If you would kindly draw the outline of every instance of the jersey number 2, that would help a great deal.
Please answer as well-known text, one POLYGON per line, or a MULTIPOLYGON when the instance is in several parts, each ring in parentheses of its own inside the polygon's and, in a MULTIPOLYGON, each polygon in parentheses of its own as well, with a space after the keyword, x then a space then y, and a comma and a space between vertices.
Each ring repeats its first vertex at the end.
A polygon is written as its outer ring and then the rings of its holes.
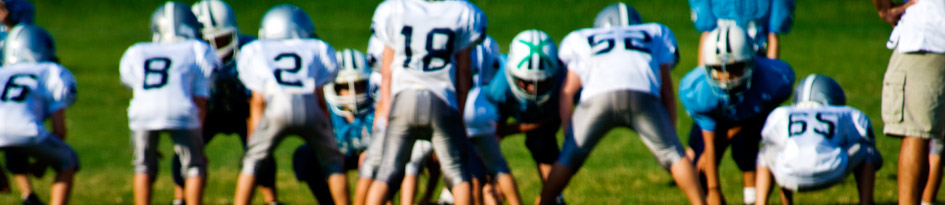
POLYGON ((274 75, 276 80, 279 84, 287 86, 300 87, 302 86, 302 82, 297 80, 295 81, 291 81, 283 79, 283 72, 288 72, 286 73, 294 74, 298 73, 301 69, 301 57, 294 53, 281 53, 274 58, 274 61, 278 62, 287 59, 291 59, 293 63, 293 67, 289 68, 278 68, 274 71, 274 75))
MULTIPOLYGON (((456 33, 451 30, 446 28, 434 28, 426 35, 425 46, 426 55, 421 58, 422 64, 422 71, 427 72, 436 71, 444 68, 449 62, 454 51, 454 46, 453 41, 456 33), (434 40, 437 35, 442 35, 446 37, 445 45, 440 45, 438 50, 434 45, 434 40), (434 67, 430 65, 434 58, 439 59, 444 63, 442 65, 434 67)), ((412 26, 404 26, 401 31, 401 34, 405 36, 404 49, 406 57, 403 63, 403 68, 409 68, 413 53, 411 47, 413 28, 412 26)))

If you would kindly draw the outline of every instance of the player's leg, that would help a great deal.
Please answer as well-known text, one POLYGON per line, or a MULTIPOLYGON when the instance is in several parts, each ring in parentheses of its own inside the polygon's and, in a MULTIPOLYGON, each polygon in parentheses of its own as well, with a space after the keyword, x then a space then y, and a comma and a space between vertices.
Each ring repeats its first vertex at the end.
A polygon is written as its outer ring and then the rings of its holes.
POLYGON ((860 143, 856 152, 850 154, 849 156, 847 173, 853 172, 856 180, 860 199, 860 204, 873 204, 875 179, 876 172, 883 166, 883 160, 881 155, 874 145, 865 143, 860 143))
POLYGON ((942 151, 945 151, 945 143, 943 143, 943 140, 936 139, 932 139, 930 144, 929 163, 929 172, 928 177, 922 197, 922 204, 933 204, 936 200, 936 196, 939 189, 942 176, 942 164, 941 157, 942 151))
POLYGON ((475 146, 476 151, 482 160, 488 173, 494 177, 500 189, 508 200, 509 204, 522 204, 521 196, 520 196, 515 179, 510 171, 508 164, 501 150, 498 137, 491 134, 469 138, 475 146))
POLYGON ((151 184, 156 176, 158 163, 157 154, 157 147, 159 132, 155 131, 132 131, 131 138, 133 149, 133 163, 135 166, 135 173, 133 178, 135 203, 138 204, 150 204, 151 194, 151 184))
POLYGON ((256 184, 256 174, 260 169, 263 160, 271 155, 276 145, 284 138, 283 132, 286 125, 273 122, 276 121, 264 116, 260 121, 254 132, 249 137, 247 144, 247 149, 242 158, 242 168, 237 183, 236 191, 234 197, 234 204, 238 204, 242 205, 249 204, 253 195, 253 190, 256 184))
POLYGON ((602 94, 602 95, 585 101, 580 103, 574 112, 571 122, 570 128, 565 131, 565 141, 560 155, 557 161, 553 166, 543 187, 540 196, 535 204, 549 204, 553 203, 555 198, 560 195, 569 182, 574 173, 578 171, 594 147, 599 141, 614 125, 611 113, 609 113, 611 109, 608 103, 610 96, 603 96, 608 94, 602 94))
POLYGON ((376 127, 373 129, 371 141, 366 151, 362 155, 363 160, 361 160, 361 164, 358 172, 359 177, 353 202, 356 205, 362 205, 366 202, 367 196, 370 186, 373 182, 376 175, 379 169, 382 159, 384 144, 386 125, 381 125, 381 127, 376 127))
MULTIPOLYGON (((533 159, 536 163, 540 175, 543 180, 547 180, 547 177, 550 172, 551 168, 560 155, 560 151, 558 147, 557 138, 557 132, 560 127, 560 122, 556 120, 557 121, 549 124, 554 125, 535 130, 525 133, 526 137, 525 143, 532 156, 533 159)), ((557 116, 550 116, 553 118, 557 118, 557 116)))
MULTIPOLYGON (((278 199, 277 195, 275 181, 276 183, 276 165, 274 156, 270 155, 261 161, 256 174, 256 186, 258 186, 260 193, 263 197, 266 203, 278 203, 278 199)), ((247 149, 247 129, 244 123, 234 123, 230 126, 236 126, 237 133, 244 151, 247 149)))
POLYGON ((336 204, 349 204, 349 199, 348 188, 344 162, 344 155, 340 150, 334 136, 329 120, 319 107, 316 95, 306 95, 302 101, 305 102, 304 109, 305 122, 299 134, 316 153, 321 172, 325 174, 332 198, 336 204))
POLYGON ((49 136, 36 145, 25 147, 24 152, 29 154, 30 156, 34 156, 37 160, 50 165, 57 173, 51 189, 51 193, 50 204, 67 204, 71 193, 74 174, 78 169, 79 163, 76 152, 68 145, 65 142, 54 136, 49 136))
POLYGON ((328 184, 323 178, 323 174, 318 166, 317 155, 313 149, 306 145, 300 145, 295 151, 293 155, 293 170, 295 173, 296 179, 307 184, 311 193, 316 199, 319 204, 333 204, 333 202, 328 184))
POLYGON ((433 150, 431 141, 425 140, 417 140, 414 145, 411 155, 410 161, 406 165, 404 178, 401 187, 401 204, 414 204, 417 188, 418 176, 426 161, 432 154, 433 150))
MULTIPOLYGON (((185 180, 181 173, 181 165, 180 156, 175 152, 173 155, 171 164, 172 168, 172 178, 175 184, 174 187, 174 200, 173 204, 184 204, 185 196, 185 180)), ((209 140, 210 142, 218 132, 219 126, 221 126, 219 122, 225 119, 219 119, 212 115, 209 115, 205 121, 201 136, 202 136, 204 145, 208 144, 209 140)))
MULTIPOLYGON (((471 153, 474 151, 467 136, 462 117, 458 110, 454 110, 445 102, 436 97, 431 92, 420 92, 422 99, 428 99, 419 102, 430 102, 425 106, 431 108, 430 118, 433 134, 431 140, 445 180, 449 180, 453 185, 452 190, 456 204, 469 204, 473 202, 472 172, 472 163, 475 159, 471 153)), ((421 107, 426 103, 419 103, 421 107)))
MULTIPOLYGON (((6 163, 5 168, 11 173, 23 200, 24 200, 24 204, 36 202, 41 203, 33 190, 31 182, 28 175, 30 171, 29 168, 30 167, 29 158, 27 154, 15 149, 4 151, 4 159, 6 163)), ((43 167, 43 171, 45 171, 45 167, 43 167)))
POLYGON ((768 204, 768 197, 774 184, 773 176, 772 176, 770 171, 767 166, 763 166, 760 163, 756 169, 756 186, 755 186, 757 190, 756 194, 756 198, 755 205, 761 205, 768 204))
POLYGON ((781 204, 788 205, 794 204, 793 203, 793 192, 790 190, 786 188, 780 188, 780 194, 781 204))
POLYGON ((422 134, 428 136, 429 132, 427 129, 414 128, 425 123, 419 121, 420 118, 428 118, 430 112, 429 100, 420 99, 420 93, 427 91, 408 90, 404 90, 395 95, 391 103, 387 125, 384 135, 380 168, 368 191, 366 204, 376 205, 388 200, 391 196, 391 190, 396 188, 402 181, 404 169, 408 160, 416 138, 422 134), (425 131, 423 134, 419 131, 425 131))
POLYGON ((184 192, 186 204, 202 204, 202 200, 204 188, 207 166, 204 150, 204 141, 199 130, 195 129, 193 130, 173 130, 169 131, 174 143, 174 151, 180 156, 181 174, 185 180, 184 192))
POLYGON ((623 123, 638 132, 645 145, 649 148, 663 168, 667 168, 671 173, 676 183, 692 204, 703 204, 705 195, 699 186, 696 172, 690 160, 686 157, 681 143, 666 110, 665 106, 655 96, 645 93, 628 91, 615 93, 617 98, 614 102, 620 102, 613 105, 622 118, 623 123))
POLYGON ((756 170, 757 165, 756 165, 759 148, 761 129, 766 118, 756 118, 756 120, 749 120, 749 123, 744 124, 735 136, 730 141, 732 153, 732 157, 738 168, 742 171, 743 187, 743 200, 745 204, 752 204, 755 202, 756 192, 755 186, 756 170))

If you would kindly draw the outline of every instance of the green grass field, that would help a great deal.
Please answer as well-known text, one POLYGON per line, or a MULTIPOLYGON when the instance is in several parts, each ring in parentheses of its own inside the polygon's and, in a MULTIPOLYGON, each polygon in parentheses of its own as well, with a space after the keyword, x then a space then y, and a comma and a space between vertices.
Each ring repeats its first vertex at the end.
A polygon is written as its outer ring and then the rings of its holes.
MULTIPOLYGON (((150 40, 149 26, 150 13, 162 2, 153 0, 137 0, 59 1, 37 1, 37 23, 50 31, 58 43, 58 53, 63 62, 77 77, 80 93, 78 103, 68 110, 69 143, 77 150, 81 160, 81 171, 77 174, 72 199, 73 204, 131 204, 133 193, 131 184, 132 170, 126 110, 131 94, 119 81, 118 62, 125 49, 136 42, 150 40)), ((884 47, 891 27, 881 21, 869 1, 836 0, 832 1, 798 1, 795 24, 791 32, 783 37, 782 57, 793 66, 799 79, 811 73, 820 73, 832 76, 846 88, 849 104, 859 108, 872 117, 877 133, 881 135, 880 96, 882 77, 891 52, 884 47)), ((601 142, 564 194, 571 204, 686 204, 685 198, 671 182, 670 175, 659 166, 635 133, 627 129, 617 129, 601 142)), ((542 29, 559 42, 569 31, 590 26, 597 11, 613 1, 586 0, 524 1, 473 0, 489 17, 489 33, 504 47, 516 33, 526 29, 542 29)), ((337 49, 348 48, 366 49, 371 16, 379 1, 312 1, 293 0, 287 1, 305 9, 313 18, 320 36, 337 49)), ((642 0, 629 3, 638 9, 645 21, 663 23, 676 32, 683 60, 673 73, 674 83, 695 66, 699 35, 691 24, 687 0, 642 0)), ((211 161, 205 202, 212 204, 231 203, 242 150, 236 136, 218 136, 206 149, 211 161)), ((524 198, 530 202, 539 192, 541 185, 529 153, 525 149, 523 136, 512 136, 503 142, 502 147, 517 179, 524 198)), ((296 182, 291 171, 290 154, 302 140, 290 139, 281 145, 276 154, 279 166, 278 187, 281 201, 290 204, 311 204, 316 202, 305 186, 296 182)), ((897 138, 879 137, 878 144, 887 165, 876 175, 875 200, 880 203, 894 203, 896 199, 896 164, 899 142, 897 138)), ((852 175, 843 183, 822 191, 796 194, 798 204, 847 204, 859 201, 852 175)), ((255 36, 262 14, 278 2, 232 0, 228 1, 238 14, 240 29, 255 36)), ((741 175, 729 157, 722 161, 721 176, 725 195, 729 202, 741 202, 741 175)), ((161 172, 156 184, 153 202, 168 205, 172 198, 169 158, 161 160, 161 172)), ((50 176, 33 182, 44 201, 48 201, 50 176)), ((691 119, 680 109, 679 120, 681 139, 686 140, 691 119)), ((0 204, 19 203, 18 194, 0 195, 0 204)), ((164 156, 171 154, 170 140, 161 140, 164 156)), ((256 202, 262 202, 257 193, 256 202)))

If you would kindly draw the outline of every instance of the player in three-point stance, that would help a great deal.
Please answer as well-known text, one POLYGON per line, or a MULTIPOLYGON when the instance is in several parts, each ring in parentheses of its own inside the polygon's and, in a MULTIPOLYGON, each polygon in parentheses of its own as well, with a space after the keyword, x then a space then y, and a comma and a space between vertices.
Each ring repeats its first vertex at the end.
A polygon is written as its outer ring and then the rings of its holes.
MULTIPOLYGON (((21 24, 10 29, 3 48, 4 65, 0 70, 0 84, 2 91, 0 98, 0 121, 4 122, 0 129, 0 149, 24 154, 34 158, 40 163, 48 165, 57 172, 51 190, 50 204, 66 204, 70 196, 74 174, 78 168, 78 158, 74 149, 64 142, 66 136, 65 109, 73 104, 76 98, 76 87, 74 78, 68 70, 57 63, 52 37, 42 28, 29 24, 21 24), (51 121, 51 132, 45 128, 46 118, 51 121)), ((37 198, 35 201, 27 200, 23 203, 39 202, 37 198)))
POLYGON ((122 82, 134 91, 134 96, 129 105, 128 113, 134 156, 135 173, 134 182, 136 204, 150 204, 152 182, 156 176, 158 159, 157 145, 160 133, 169 133, 173 139, 175 150, 181 158, 181 175, 185 177, 185 200, 187 204, 201 204, 206 173, 206 158, 204 154, 201 132, 206 102, 209 95, 209 78, 212 72, 221 66, 215 49, 201 41, 200 25, 188 6, 178 2, 167 2, 153 12, 151 22, 151 28, 153 35, 153 42, 138 43, 129 48, 121 59, 120 68, 122 82))
POLYGON ((757 182, 757 204, 767 204, 767 197, 771 189, 772 176, 781 189, 781 204, 793 204, 792 193, 799 191, 810 191, 829 187, 843 180, 851 171, 856 176, 861 204, 872 204, 875 173, 882 164, 882 159, 875 145, 875 140, 869 118, 859 110, 846 106, 846 99, 842 87, 831 78, 823 75, 811 74, 798 83, 794 96, 794 105, 774 109, 768 117, 762 130, 762 147, 758 157, 757 182))
POLYGON ((551 204, 554 198, 561 193, 573 175, 580 168, 592 149, 607 132, 616 127, 623 126, 634 129, 654 155, 661 166, 670 171, 675 181, 692 204, 704 204, 704 195, 698 185, 696 174, 691 162, 684 154, 682 145, 675 132, 675 102, 670 71, 679 60, 675 36, 669 28, 657 23, 643 23, 635 9, 622 3, 609 5, 599 13, 594 23, 595 27, 574 31, 562 41, 559 56, 569 71, 560 98, 560 113, 566 136, 561 156, 555 164, 541 193, 538 204, 551 204), (582 89, 577 109, 573 102, 575 93, 582 89))
MULTIPOLYGON (((791 67, 784 61, 757 56, 752 49, 750 39, 744 30, 734 25, 722 26, 710 33, 710 41, 706 41, 701 51, 705 57, 705 65, 697 67, 687 74, 680 83, 679 96, 688 113, 693 119, 694 123, 690 132, 689 144, 693 151, 692 156, 697 165, 704 188, 707 192, 707 201, 711 204, 724 204, 724 198, 721 191, 718 170, 718 166, 726 148, 731 145, 733 159, 747 181, 753 181, 755 177, 756 159, 760 137, 760 131, 768 114, 782 102, 789 98, 794 81, 794 73, 791 67)), ((754 201, 755 193, 745 195, 745 201, 754 201)))
POLYGON ((298 135, 316 152, 317 160, 323 178, 327 180, 332 198, 336 204, 348 204, 347 183, 343 168, 344 160, 334 138, 324 97, 322 86, 335 78, 338 68, 334 49, 328 44, 316 38, 315 27, 308 14, 296 6, 282 3, 270 9, 262 18, 259 35, 260 39, 243 47, 236 61, 240 79, 247 88, 252 91, 250 105, 250 133, 247 150, 243 158, 243 165, 236 188, 235 204, 248 204, 252 197, 252 190, 255 185, 255 175, 260 168, 261 162, 272 154, 276 146, 288 135, 298 135))
POLYGON ((444 177, 453 188, 453 193, 457 204, 468 204, 472 203, 469 166, 464 160, 470 156, 465 130, 463 125, 462 112, 471 83, 470 66, 470 51, 485 37, 486 17, 479 8, 467 1, 440 1, 394 0, 381 3, 376 10, 372 22, 373 34, 386 46, 382 60, 382 78, 380 100, 377 110, 375 124, 386 128, 383 156, 380 170, 368 193, 367 204, 380 204, 392 194, 403 177, 404 166, 407 161, 416 138, 430 139, 440 162, 444 177))

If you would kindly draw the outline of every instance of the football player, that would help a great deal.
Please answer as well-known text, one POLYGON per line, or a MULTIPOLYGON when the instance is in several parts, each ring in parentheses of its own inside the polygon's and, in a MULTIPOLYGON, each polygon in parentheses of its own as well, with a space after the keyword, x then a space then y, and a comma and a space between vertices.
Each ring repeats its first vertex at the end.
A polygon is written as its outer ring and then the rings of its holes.
MULTIPOLYGON (((596 17, 593 28, 581 29, 568 34, 562 42, 559 56, 568 73, 561 92, 560 116, 566 135, 561 155, 553 167, 543 188, 538 203, 551 204, 582 165, 596 144, 612 129, 618 127, 627 127, 635 130, 663 168, 669 170, 675 182, 692 204, 704 204, 704 196, 698 185, 696 175, 689 159, 685 158, 682 146, 675 132, 675 102, 670 71, 679 61, 675 36, 668 27, 657 23, 643 23, 635 9, 623 3, 615 3, 604 8, 596 17), (578 90, 582 91, 577 108, 573 101, 578 90)), ((541 62, 533 58, 532 63, 541 62)))
MULTIPOLYGON (((33 190, 30 180, 27 174, 30 172, 36 176, 41 177, 45 170, 45 165, 38 163, 30 164, 28 155, 22 153, 18 153, 14 150, 6 150, 4 156, 6 164, 6 169, 12 173, 21 194, 24 204, 42 204, 42 202, 33 190)), ((0 1, 0 47, 2 47, 4 40, 12 28, 21 23, 28 24, 33 24, 35 16, 35 7, 27 1, 21 0, 7 0, 5 1, 0 1), (3 15, 4 11, 7 14, 3 15)), ((9 191, 9 189, 5 174, 1 176, 4 183, 0 184, 5 188, 1 189, 9 191)), ((2 55, 0 55, 0 60, 2 60, 2 55)))
MULTIPOLYGON (((703 44, 707 41, 712 41, 709 37, 710 32, 721 26, 735 24, 745 29, 753 43, 752 48, 759 55, 774 59, 779 58, 780 54, 780 46, 779 35, 789 32, 793 24, 795 5, 795 0, 689 0, 692 20, 697 30, 702 33, 700 40, 703 44)), ((703 64, 705 56, 699 54, 699 65, 703 64)))
MULTIPOLYGON (((29 24, 21 24, 10 29, 3 48, 4 66, 0 71, 0 83, 3 87, 0 97, 0 121, 4 122, 4 126, 0 126, 0 147, 8 154, 14 152, 35 158, 38 162, 52 167, 57 173, 51 188, 50 204, 66 204, 70 196, 74 173, 78 168, 78 159, 75 151, 64 141, 66 137, 65 109, 73 104, 76 98, 76 87, 74 77, 67 69, 58 64, 52 37, 42 28, 29 24), (46 129, 45 124, 46 119, 50 120, 51 132, 46 129)), ((26 200, 24 204, 39 202, 38 198, 36 201, 26 200)))
POLYGON ((391 0, 381 3, 376 10, 372 22, 373 35, 386 45, 382 60, 382 78, 380 102, 376 114, 375 127, 386 127, 383 158, 380 170, 368 193, 367 204, 381 204, 394 192, 390 185, 398 185, 402 178, 404 169, 416 138, 430 139, 440 162, 447 184, 451 184, 456 204, 468 204, 472 203, 469 167, 463 160, 468 159, 470 150, 463 145, 468 143, 462 117, 468 91, 471 85, 470 62, 470 52, 485 36, 486 18, 480 8, 465 0, 451 1, 391 0))
POLYGON ((329 185, 331 196, 335 204, 347 204, 348 198, 343 157, 333 136, 322 86, 335 79, 338 67, 334 49, 328 44, 317 38, 315 27, 308 14, 294 5, 282 4, 270 9, 262 19, 259 34, 260 39, 243 47, 237 58, 238 77, 248 89, 252 91, 250 105, 250 116, 248 148, 243 158, 243 168, 240 174, 234 199, 234 204, 248 204, 251 200, 256 174, 263 160, 271 155, 277 145, 288 135, 298 135, 315 151, 321 172, 329 185))
POLYGON ((853 172, 857 180, 861 204, 872 204, 875 172, 882 166, 882 158, 875 146, 875 141, 870 121, 864 113, 846 105, 846 98, 840 85, 830 77, 812 73, 799 82, 794 93, 794 106, 779 107, 770 113, 762 130, 762 147, 758 157, 757 182, 757 204, 767 204, 767 197, 770 191, 773 177, 781 189, 781 204, 793 204, 792 192, 807 191, 826 188, 843 180, 849 173, 853 172))
MULTIPOLYGON (((334 80, 325 84, 323 90, 329 111, 331 115, 331 121, 338 147, 344 155, 345 171, 352 170, 357 170, 361 156, 371 139, 374 111, 373 97, 370 93, 371 83, 370 78, 372 70, 364 55, 359 51, 352 49, 345 49, 335 54, 338 64, 338 73, 334 80)), ((317 162, 313 163, 311 159, 317 158, 314 150, 306 145, 301 145, 296 150, 293 156, 293 166, 296 177, 299 181, 307 183, 311 192, 321 204, 332 204, 330 193, 327 192, 328 186, 320 177, 321 173, 318 169, 317 162)))
POLYGON ((216 55, 216 50, 201 40, 200 25, 188 6, 179 2, 169 1, 156 9, 152 15, 151 24, 153 42, 141 42, 130 47, 123 56, 120 63, 121 81, 135 93, 128 109, 129 124, 134 152, 135 175, 134 180, 136 204, 149 204, 151 196, 151 184, 156 176, 158 159, 158 140, 161 133, 169 133, 173 139, 175 152, 181 157, 181 175, 185 177, 185 200, 187 204, 201 204, 206 173, 206 162, 201 134, 202 124, 206 111, 206 102, 209 95, 209 76, 222 65, 216 55))
MULTIPOLYGON (((560 68, 557 58, 557 45, 543 31, 535 30, 528 30, 518 33, 510 44, 509 60, 481 90, 483 97, 497 108, 499 117, 493 121, 497 124, 496 135, 502 137, 518 133, 525 133, 525 144, 537 166, 539 177, 545 182, 552 165, 560 153, 558 147, 556 135, 560 125, 557 115, 559 91, 564 79, 565 73, 564 69, 560 68), (508 118, 515 118, 515 123, 506 123, 508 118)), ((504 191, 512 191, 515 186, 507 166, 502 166, 504 158, 500 161, 486 163, 494 167, 490 172, 498 172, 500 185, 504 191), (509 185, 503 185, 503 181, 509 185)), ((486 153, 499 153, 496 151, 486 151, 486 153)), ((493 143, 486 141, 478 143, 493 143)))
POLYGON ((754 203, 755 165, 761 128, 769 112, 789 98, 794 81, 794 70, 784 61, 756 55, 752 49, 752 43, 746 31, 733 25, 719 27, 710 33, 710 41, 703 42, 701 53, 705 58, 705 65, 696 67, 685 76, 680 83, 679 96, 688 113, 693 119, 694 123, 690 132, 689 144, 692 149, 692 158, 696 163, 707 192, 707 199, 710 204, 724 204, 724 198, 721 192, 718 170, 718 165, 727 146, 732 144, 732 156, 736 164, 743 174, 744 192, 744 203, 754 203))
MULTIPOLYGON (((191 9, 203 27, 201 31, 203 35, 203 40, 217 49, 217 56, 223 63, 223 67, 213 74, 211 79, 210 96, 207 106, 207 114, 202 135, 205 146, 217 134, 237 134, 245 150, 246 143, 247 121, 249 109, 248 104, 249 97, 248 92, 238 78, 235 58, 242 46, 256 39, 255 38, 241 33, 236 25, 235 13, 226 2, 218 0, 204 0, 194 4, 191 9)), ((266 203, 277 203, 275 191, 275 162, 271 157, 263 161, 260 171, 258 184, 266 203)), ((183 204, 183 189, 184 181, 180 174, 179 156, 175 154, 172 160, 172 174, 175 184, 175 204, 183 204)))

